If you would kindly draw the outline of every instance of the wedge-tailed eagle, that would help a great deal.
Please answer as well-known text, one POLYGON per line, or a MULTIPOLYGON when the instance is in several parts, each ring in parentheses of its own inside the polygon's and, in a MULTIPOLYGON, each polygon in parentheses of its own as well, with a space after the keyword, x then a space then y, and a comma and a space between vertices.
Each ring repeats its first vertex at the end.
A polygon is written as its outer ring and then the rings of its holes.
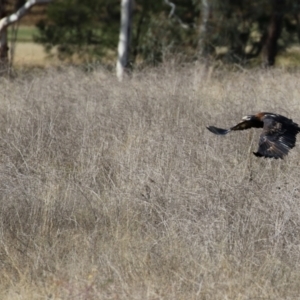
POLYGON ((231 131, 242 130, 248 129, 253 127, 256 128, 263 128, 259 141, 259 146, 257 152, 253 152, 253 154, 259 157, 276 158, 274 159, 282 158, 288 154, 289 150, 295 146, 296 140, 296 136, 300 131, 300 127, 290 119, 284 116, 277 114, 265 112, 261 112, 254 115, 248 115, 242 118, 242 121, 229 129, 225 129, 219 128, 212 126, 207 126, 207 129, 213 133, 219 135, 225 135, 231 131))

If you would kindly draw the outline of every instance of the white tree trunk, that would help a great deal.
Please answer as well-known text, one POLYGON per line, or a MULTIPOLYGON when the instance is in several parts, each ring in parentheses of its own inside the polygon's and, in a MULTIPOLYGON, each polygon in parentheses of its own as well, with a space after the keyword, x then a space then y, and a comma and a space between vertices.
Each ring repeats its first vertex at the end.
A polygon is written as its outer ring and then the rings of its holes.
POLYGON ((28 14, 28 13, 33 6, 37 4, 44 4, 52 2, 54 0, 28 0, 19 10, 12 14, 1 19, 0 22, 0 67, 1 69, 5 68, 8 64, 8 53, 7 32, 7 27, 12 24, 20 20, 24 15, 28 14))
POLYGON ((208 31, 208 22, 210 13, 210 9, 209 0, 202 0, 201 13, 201 23, 199 33, 198 50, 199 56, 206 56, 207 54, 207 45, 206 45, 208 37, 209 32, 208 31))
POLYGON ((131 33, 132 12, 133 0, 122 0, 121 5, 121 21, 119 38, 118 49, 118 56, 116 68, 117 76, 120 81, 122 80, 126 71, 126 68, 128 63, 129 49, 131 33))

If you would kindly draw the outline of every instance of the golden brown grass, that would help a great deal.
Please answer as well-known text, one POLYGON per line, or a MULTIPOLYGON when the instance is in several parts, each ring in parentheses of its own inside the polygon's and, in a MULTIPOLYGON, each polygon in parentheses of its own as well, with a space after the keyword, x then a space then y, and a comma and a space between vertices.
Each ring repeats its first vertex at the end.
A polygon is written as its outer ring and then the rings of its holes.
POLYGON ((43 46, 32 42, 17 42, 15 50, 13 66, 18 69, 26 67, 48 67, 56 65, 61 65, 63 62, 59 62, 58 58, 50 57, 44 50, 43 46))
POLYGON ((300 294, 300 172, 299 168, 300 152, 298 145, 285 160, 260 159, 251 154, 257 147, 259 129, 233 133, 225 137, 215 136, 204 128, 209 124, 224 127, 235 124, 243 115, 261 110, 282 113, 300 124, 299 87, 300 72, 288 73, 283 70, 265 71, 258 70, 234 73, 215 70, 210 79, 203 78, 201 65, 178 68, 172 64, 134 74, 133 79, 118 83, 114 75, 100 69, 88 74, 74 69, 52 70, 26 78, 20 77, 12 81, 1 79, 0 144, 0 299, 292 299, 300 294))
POLYGON ((30 65, 37 66, 45 66, 47 61, 46 56, 46 55, 42 46, 33 43, 23 42, 24 43, 20 42, 16 45, 14 61, 14 66, 18 67, 21 66, 32 66, 30 65))
MULTIPOLYGON (((31 67, 49 67, 66 65, 70 63, 70 60, 74 64, 82 64, 85 58, 80 58, 75 55, 64 61, 59 60, 56 56, 56 51, 52 49, 51 55, 45 52, 44 47, 41 45, 33 42, 28 39, 32 38, 30 34, 31 27, 22 26, 21 28, 23 33, 21 35, 15 46, 15 50, 14 57, 13 66, 19 69, 31 67)), ((292 47, 288 48, 286 52, 279 54, 276 60, 276 66, 286 68, 293 68, 300 65, 300 46, 294 46, 292 47)), ((107 50, 105 57, 99 58, 97 59, 107 64, 114 64, 116 57, 116 51, 107 50)), ((258 57, 257 60, 253 61, 251 65, 260 65, 260 61, 258 57)), ((141 63, 140 60, 137 64, 141 63)))

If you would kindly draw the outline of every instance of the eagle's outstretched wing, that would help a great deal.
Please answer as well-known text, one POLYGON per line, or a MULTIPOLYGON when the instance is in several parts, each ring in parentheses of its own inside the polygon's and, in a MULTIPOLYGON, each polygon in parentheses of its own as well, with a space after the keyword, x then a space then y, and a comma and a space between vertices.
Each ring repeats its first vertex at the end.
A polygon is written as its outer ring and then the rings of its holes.
POLYGON ((296 140, 296 136, 300 131, 299 126, 291 120, 280 115, 277 115, 275 118, 266 116, 264 119, 264 124, 263 131, 260 137, 258 150, 254 154, 260 157, 272 157, 276 159, 281 158, 288 154, 289 150, 295 146, 296 140))
POLYGON ((242 130, 248 129, 252 127, 258 127, 256 122, 245 120, 247 121, 243 121, 234 126, 229 129, 225 129, 219 128, 212 126, 207 126, 207 129, 213 133, 219 135, 225 135, 231 131, 242 130))

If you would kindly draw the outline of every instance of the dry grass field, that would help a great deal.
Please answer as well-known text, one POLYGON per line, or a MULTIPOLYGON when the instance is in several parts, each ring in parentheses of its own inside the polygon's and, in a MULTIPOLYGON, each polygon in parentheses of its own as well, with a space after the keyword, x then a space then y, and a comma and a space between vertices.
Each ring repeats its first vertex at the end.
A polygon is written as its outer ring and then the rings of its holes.
POLYGON ((12 80, 0 79, 0 267, 0 299, 28 299, 232 299, 298 299, 300 291, 300 142, 284 160, 260 159, 251 154, 256 150, 260 129, 232 133, 225 137, 216 136, 204 128, 208 124, 223 127, 235 124, 243 115, 263 110, 281 113, 300 123, 300 72, 254 70, 242 72, 214 71, 209 79, 202 78, 202 66, 176 67, 171 64, 135 73, 132 79, 119 84, 113 75, 99 68, 87 74, 75 69, 49 70, 28 76, 20 76, 12 80))
POLYGON ((16 45, 15 51, 14 62, 13 66, 18 69, 26 67, 47 67, 62 64, 58 62, 58 59, 54 58, 49 58, 47 54, 44 50, 43 46, 40 45, 35 43, 23 42, 18 42, 16 45))

